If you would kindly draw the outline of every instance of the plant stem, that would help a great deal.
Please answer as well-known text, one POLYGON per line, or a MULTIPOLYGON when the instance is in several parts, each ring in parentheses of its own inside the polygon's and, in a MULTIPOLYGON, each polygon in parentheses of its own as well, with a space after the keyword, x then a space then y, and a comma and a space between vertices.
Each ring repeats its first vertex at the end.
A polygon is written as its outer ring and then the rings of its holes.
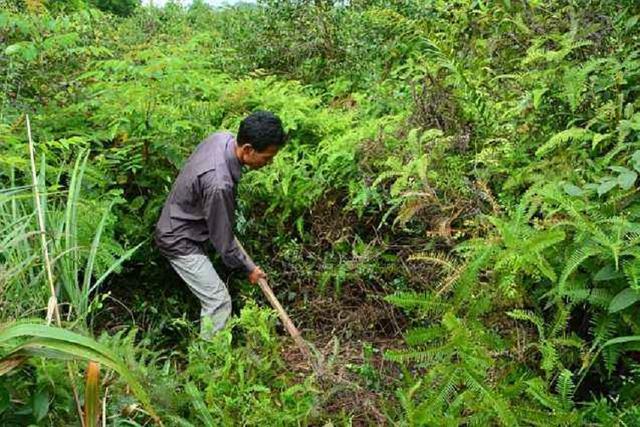
MULTIPOLYGON (((29 115, 25 115, 30 155, 31 175, 37 216, 39 225, 39 233, 41 237, 41 243, 48 283, 50 290, 50 297, 47 312, 47 326, 51 323, 53 317, 55 316, 57 326, 61 327, 61 320, 57 301, 52 269, 46 239, 46 230, 43 210, 40 201, 40 193, 38 187, 35 160, 35 151, 32 136, 29 115)), ((67 364, 67 370, 77 410, 81 423, 82 427, 85 427, 85 423, 82 408, 74 379, 74 371, 70 360, 67 364)))
POLYGON ((45 226, 44 215, 40 201, 40 193, 38 187, 35 160, 35 151, 32 136, 29 116, 26 114, 26 124, 28 137, 31 169, 32 180, 35 204, 39 227, 39 232, 41 239, 41 243, 47 277, 47 281, 50 289, 51 294, 47 312, 47 324, 50 324, 52 317, 51 310, 55 316, 57 325, 61 326, 60 314, 57 302, 52 270, 46 238, 46 230, 45 226))

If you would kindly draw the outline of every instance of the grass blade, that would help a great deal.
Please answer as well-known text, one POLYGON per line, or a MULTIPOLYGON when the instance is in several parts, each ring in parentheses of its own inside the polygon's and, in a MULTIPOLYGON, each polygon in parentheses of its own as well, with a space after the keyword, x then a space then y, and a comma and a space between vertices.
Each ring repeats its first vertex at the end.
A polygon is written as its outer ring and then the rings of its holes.
POLYGON ((100 241, 105 224, 114 202, 112 201, 106 209, 96 230, 84 272, 84 279, 82 289, 82 300, 81 302, 82 306, 78 308, 78 314, 84 315, 88 308, 90 292, 90 284, 93 273, 93 270, 100 241))
POLYGON ((185 390, 192 400, 192 403, 198 414, 200 419, 205 427, 214 427, 217 425, 213 419, 206 406, 199 392, 193 383, 190 382, 185 385, 185 390))
POLYGON ((146 242, 142 242, 130 249, 111 265, 103 275, 98 279, 96 281, 92 286, 89 291, 89 293, 93 292, 94 290, 98 288, 100 284, 102 284, 105 279, 115 270, 120 267, 122 263, 132 256, 135 251, 142 246, 146 242))

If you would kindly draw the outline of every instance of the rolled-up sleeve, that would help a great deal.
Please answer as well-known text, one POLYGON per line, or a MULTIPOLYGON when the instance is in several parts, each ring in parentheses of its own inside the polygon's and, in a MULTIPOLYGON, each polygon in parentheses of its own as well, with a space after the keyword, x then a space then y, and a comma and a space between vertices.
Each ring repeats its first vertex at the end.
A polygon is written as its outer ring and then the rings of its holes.
POLYGON ((230 188, 220 188, 204 185, 202 191, 203 208, 207 225, 210 240, 216 250, 221 256, 223 261, 229 268, 238 269, 242 269, 248 273, 254 270, 255 264, 241 246, 235 237, 233 230, 235 222, 235 204, 233 190, 230 188))

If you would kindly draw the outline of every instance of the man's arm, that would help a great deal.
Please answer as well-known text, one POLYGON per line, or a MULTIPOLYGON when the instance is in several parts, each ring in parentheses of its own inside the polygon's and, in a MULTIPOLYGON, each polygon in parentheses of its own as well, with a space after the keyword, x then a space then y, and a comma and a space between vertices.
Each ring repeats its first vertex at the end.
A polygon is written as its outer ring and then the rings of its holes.
POLYGON ((209 238, 217 252, 221 255, 223 262, 230 268, 240 268, 249 274, 256 270, 256 265, 240 246, 234 234, 233 229, 235 221, 235 208, 234 197, 232 189, 220 188, 209 186, 204 186, 202 193, 203 201, 203 206, 209 234, 209 238))
MULTIPOLYGON (((266 279, 266 275, 262 270, 260 267, 256 267, 249 273, 248 280, 253 284, 257 284, 260 279, 266 279)), ((244 248, 237 238, 236 237, 235 241, 238 246, 243 253, 244 253, 247 258, 249 258, 249 256, 244 248)))

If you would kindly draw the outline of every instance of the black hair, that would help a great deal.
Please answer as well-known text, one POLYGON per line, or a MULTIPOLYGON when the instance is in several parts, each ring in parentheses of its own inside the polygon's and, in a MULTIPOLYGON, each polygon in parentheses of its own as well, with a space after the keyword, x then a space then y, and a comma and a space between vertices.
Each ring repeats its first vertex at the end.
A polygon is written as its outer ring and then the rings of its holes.
POLYGON ((250 144, 256 151, 261 152, 273 145, 280 147, 286 142, 286 135, 281 120, 273 113, 266 111, 256 111, 247 116, 240 124, 237 139, 239 145, 250 144))

